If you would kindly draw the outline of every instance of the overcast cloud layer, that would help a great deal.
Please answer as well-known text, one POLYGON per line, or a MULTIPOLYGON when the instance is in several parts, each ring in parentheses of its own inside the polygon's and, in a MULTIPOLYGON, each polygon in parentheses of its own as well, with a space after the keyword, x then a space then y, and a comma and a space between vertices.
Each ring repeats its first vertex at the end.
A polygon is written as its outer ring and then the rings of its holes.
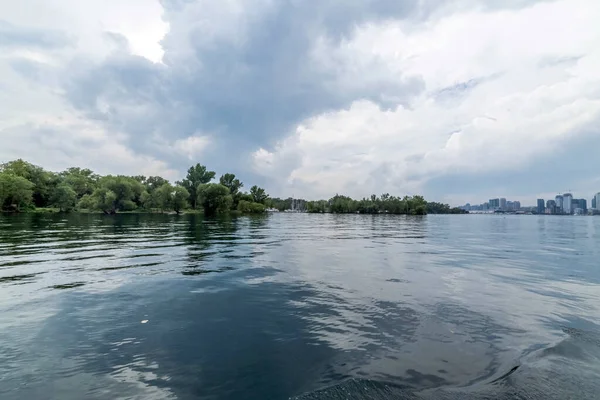
POLYGON ((0 162, 20 157, 52 170, 85 165, 100 173, 156 174, 179 180, 189 165, 199 161, 220 173, 234 172, 247 182, 263 185, 273 195, 325 199, 338 192, 360 197, 373 193, 424 194, 427 198, 458 204, 502 196, 533 204, 536 196, 553 197, 556 192, 572 190, 577 197, 589 198, 600 189, 600 4, 595 0, 407 0, 329 0, 325 1, 267 0, 85 0, 0 0, 0 162))

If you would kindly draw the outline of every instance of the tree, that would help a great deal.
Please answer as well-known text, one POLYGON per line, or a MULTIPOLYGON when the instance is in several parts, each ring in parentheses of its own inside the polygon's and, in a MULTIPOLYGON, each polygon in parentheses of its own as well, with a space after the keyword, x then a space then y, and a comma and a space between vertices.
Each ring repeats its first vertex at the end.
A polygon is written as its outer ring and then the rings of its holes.
POLYGON ((38 166, 36 166, 21 159, 19 159, 0 165, 0 171, 6 172, 24 178, 34 184, 33 191, 33 197, 32 197, 34 205, 38 207, 45 207, 49 205, 51 195, 53 190, 59 182, 59 178, 56 173, 49 172, 38 166))
POLYGON ((92 194, 97 185, 99 176, 89 169, 83 169, 76 167, 72 167, 60 173, 59 175, 62 179, 64 183, 68 184, 76 193, 78 198, 82 198, 85 194, 92 194))
POLYGON ((0 209, 12 209, 19 211, 23 208, 31 205, 32 203, 34 184, 23 177, 10 172, 0 172, 0 209))
POLYGON ((210 182, 215 176, 215 171, 208 171, 206 167, 198 163, 194 166, 190 167, 187 172, 186 178, 181 182, 181 186, 182 186, 189 192, 190 196, 190 201, 192 208, 196 209, 197 206, 198 192, 199 185, 206 184, 210 182))
POLYGON ((197 203, 203 207, 205 214, 211 215, 228 211, 231 207, 233 200, 228 188, 220 184, 210 183, 205 184, 198 185, 198 194, 197 203))
POLYGON ((158 188, 155 192, 157 205, 163 212, 171 208, 173 189, 172 185, 168 183, 164 183, 163 185, 158 188))
POLYGON ((243 186, 243 184, 240 180, 235 178, 235 174, 227 173, 220 177, 220 184, 228 188, 233 199, 233 206, 232 204, 233 209, 237 209, 241 196, 240 190, 243 186))
POLYGON ((251 195, 254 202, 264 204, 266 200, 267 200, 269 196, 266 193, 264 189, 255 185, 250 188, 250 195, 251 195))
POLYGON ((242 182, 235 178, 235 175, 230 173, 226 173, 220 177, 220 184, 228 188, 230 192, 233 196, 235 196, 243 186, 242 182))
POLYGON ((71 211, 75 208, 77 201, 77 193, 71 186, 66 183, 62 183, 57 186, 52 195, 51 200, 51 205, 58 208, 62 212, 67 212, 71 211))
POLYGON ((117 195, 111 190, 105 187, 100 187, 94 191, 94 192, 91 196, 90 208, 102 210, 106 214, 114 214, 117 212, 118 200, 117 195))
POLYGON ((172 207, 174 211, 178 214, 188 206, 189 193, 183 186, 177 185, 174 188, 172 199, 172 207))
POLYGON ((148 192, 152 192, 159 188, 165 184, 170 183, 165 179, 159 176, 151 176, 147 178, 146 178, 144 182, 143 182, 148 192))
POLYGON ((136 208, 138 201, 141 205, 144 189, 143 185, 137 180, 133 178, 124 176, 113 176, 109 175, 101 178, 98 184, 99 187, 91 194, 92 201, 90 202, 91 208, 101 210, 107 214, 113 214, 120 210, 132 210, 136 208))
POLYGON ((255 213, 253 214, 261 213, 265 213, 266 211, 266 206, 260 203, 250 202, 241 199, 237 207, 237 210, 243 213, 255 213))

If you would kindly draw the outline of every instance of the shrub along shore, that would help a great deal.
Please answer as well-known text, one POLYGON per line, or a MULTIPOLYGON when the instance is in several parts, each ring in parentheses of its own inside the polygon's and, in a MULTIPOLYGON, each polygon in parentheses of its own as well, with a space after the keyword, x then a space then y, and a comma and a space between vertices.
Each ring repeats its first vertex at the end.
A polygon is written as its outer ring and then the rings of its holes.
POLYGON ((381 213, 419 215, 430 213, 462 213, 461 209, 451 208, 445 204, 428 202, 421 196, 410 196, 398 197, 387 194, 356 200, 346 196, 336 195, 328 200, 308 201, 300 199, 271 198, 264 189, 254 185, 247 191, 242 191, 244 184, 232 173, 225 173, 215 182, 216 173, 207 169, 204 165, 197 164, 189 168, 185 179, 172 183, 159 176, 137 176, 111 175, 101 176, 86 168, 73 167, 61 172, 51 172, 23 160, 17 159, 0 165, 0 210, 6 212, 100 212, 106 214, 133 212, 169 212, 179 214, 185 212, 202 212, 208 215, 227 213, 257 214, 264 213, 269 209, 282 211, 291 210, 318 213, 353 213, 376 214, 381 213))

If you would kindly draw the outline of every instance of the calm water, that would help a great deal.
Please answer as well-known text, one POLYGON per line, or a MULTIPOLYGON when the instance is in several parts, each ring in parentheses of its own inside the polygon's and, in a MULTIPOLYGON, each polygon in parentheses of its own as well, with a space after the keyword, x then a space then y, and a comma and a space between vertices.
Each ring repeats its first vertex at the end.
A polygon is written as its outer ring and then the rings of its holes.
POLYGON ((437 216, 417 217, 277 214, 268 217, 207 220, 200 216, 124 215, 109 217, 90 215, 0 215, 0 399, 285 399, 296 396, 309 399, 421 399, 596 399, 600 386, 600 218, 515 216, 437 216))

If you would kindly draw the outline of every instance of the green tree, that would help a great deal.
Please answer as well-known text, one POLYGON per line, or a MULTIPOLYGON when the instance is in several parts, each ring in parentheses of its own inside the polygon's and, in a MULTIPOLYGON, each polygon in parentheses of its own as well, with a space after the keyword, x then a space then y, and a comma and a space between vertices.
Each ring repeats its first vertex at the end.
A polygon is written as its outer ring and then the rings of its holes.
POLYGON ((116 193, 106 187, 101 187, 96 189, 91 196, 91 200, 89 204, 91 209, 97 209, 102 210, 106 214, 114 214, 117 212, 118 202, 118 198, 116 193))
POLYGON ((146 178, 144 182, 143 182, 148 192, 152 192, 165 184, 170 183, 165 179, 159 176, 151 176, 147 178, 146 178))
POLYGON ((20 211, 21 209, 32 205, 34 184, 23 177, 10 172, 0 172, 0 209, 13 209, 16 211, 20 211))
POLYGON ((101 178, 98 183, 98 187, 91 196, 91 208, 101 210, 105 213, 109 214, 113 214, 120 211, 132 210, 136 208, 138 200, 141 205, 142 195, 144 191, 144 186, 137 180, 133 178, 125 176, 113 176, 109 175, 101 178))
POLYGON ((90 210, 95 209, 95 207, 94 200, 90 194, 86 194, 79 200, 77 204, 77 208, 80 210, 90 210))
POLYGON ((89 169, 85 168, 72 167, 60 173, 59 175, 62 179, 64 183, 68 184, 77 194, 78 198, 82 198, 85 194, 91 194, 97 186, 99 176, 89 169))
POLYGON ((237 205, 237 210, 243 213, 253 213, 251 214, 265 213, 266 211, 266 207, 265 205, 260 203, 250 202, 244 200, 240 200, 238 206, 237 205))
POLYGON ((220 177, 220 184, 228 188, 232 196, 233 202, 232 208, 237 209, 241 196, 240 190, 243 186, 243 184, 240 180, 235 178, 235 174, 227 173, 220 177))
POLYGON ((187 172, 186 178, 181 182, 181 186, 182 186, 187 190, 190 195, 190 201, 192 208, 196 209, 199 194, 198 189, 200 185, 209 183, 215 176, 215 171, 208 171, 206 167, 198 163, 194 166, 190 167, 187 172))
POLYGON ((157 206, 163 211, 170 209, 172 204, 172 195, 174 190, 172 185, 168 183, 165 183, 161 186, 155 190, 157 206))
POLYGON ((266 200, 270 197, 266 193, 264 189, 255 185, 250 188, 250 194, 252 197, 253 202, 258 203, 264 204, 266 200))
POLYGON ((151 211, 156 208, 160 208, 159 207, 156 190, 152 192, 144 191, 141 196, 140 199, 142 207, 146 210, 151 211))
POLYGON ((54 189, 59 182, 59 177, 54 173, 46 171, 42 168, 34 165, 21 159, 19 159, 0 165, 0 171, 6 172, 26 179, 33 183, 33 195, 32 197, 34 205, 38 207, 45 207, 49 205, 51 195, 54 189))
POLYGON ((243 183, 238 179, 236 179, 235 175, 230 173, 226 173, 220 177, 220 184, 228 188, 230 192, 232 195, 236 195, 243 186, 243 183))
POLYGON ((205 214, 211 215, 228 211, 232 207, 233 200, 228 188, 220 184, 212 183, 198 185, 198 194, 197 203, 203 207, 205 214))
POLYGON ((188 199, 190 195, 188 191, 182 186, 176 185, 174 188, 172 196, 172 207, 174 211, 178 214, 186 208, 188 207, 188 199))
POLYGON ((51 205, 60 209, 61 212, 67 212, 72 211, 75 207, 77 203, 77 193, 68 183, 62 183, 57 186, 52 195, 51 200, 51 205))

